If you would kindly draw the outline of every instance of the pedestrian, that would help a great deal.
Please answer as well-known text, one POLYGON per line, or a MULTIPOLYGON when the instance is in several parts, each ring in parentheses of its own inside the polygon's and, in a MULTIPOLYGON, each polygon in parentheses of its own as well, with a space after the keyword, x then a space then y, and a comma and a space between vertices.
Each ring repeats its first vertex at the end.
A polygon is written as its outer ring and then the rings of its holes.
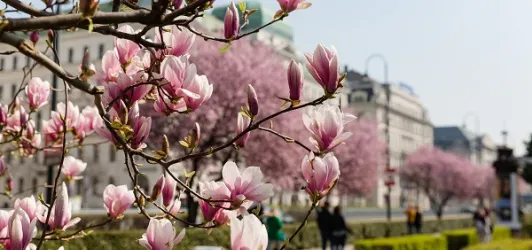
POLYGON ((331 249, 334 250, 343 250, 345 246, 348 233, 351 233, 351 231, 346 225, 345 220, 342 214, 341 213, 341 208, 340 206, 336 206, 333 213, 332 218, 332 224, 331 245, 331 249))
POLYGON ((415 224, 416 214, 417 214, 416 210, 412 204, 409 204, 407 209, 405 210, 405 214, 407 218, 407 230, 409 235, 413 234, 415 228, 415 224))
POLYGON ((473 218, 475 223, 475 227, 477 232, 478 239, 482 242, 484 242, 485 237, 486 239, 486 235, 487 229, 486 231, 485 214, 485 209, 481 208, 479 208, 476 213, 475 213, 473 218))
POLYGON ((329 211, 329 204, 328 202, 324 202, 323 206, 318 209, 317 210, 317 221, 322 241, 322 249, 325 250, 327 249, 327 245, 331 238, 331 222, 332 216, 330 212, 329 211))
POLYGON ((268 240, 269 240, 267 249, 270 250, 276 250, 280 249, 281 245, 281 243, 285 240, 285 236, 283 230, 282 232, 283 227, 283 223, 281 218, 280 217, 280 213, 278 209, 277 208, 273 208, 271 212, 268 216, 266 220, 266 225, 268 236, 268 240))
POLYGON ((415 208, 416 212, 414 224, 415 230, 417 234, 420 234, 422 230, 422 211, 421 211, 419 206, 416 206, 415 208))

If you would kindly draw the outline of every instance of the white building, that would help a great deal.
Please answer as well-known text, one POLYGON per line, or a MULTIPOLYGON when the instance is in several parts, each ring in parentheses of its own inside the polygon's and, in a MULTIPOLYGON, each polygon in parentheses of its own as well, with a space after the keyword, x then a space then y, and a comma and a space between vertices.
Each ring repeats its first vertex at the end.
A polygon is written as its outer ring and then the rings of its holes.
MULTIPOLYGON (((76 182, 71 193, 83 208, 101 208, 102 192, 107 184, 130 184, 131 182, 124 166, 124 156, 122 151, 116 151, 111 143, 105 143, 70 149, 68 154, 76 157, 88 163, 87 170, 83 173, 84 179, 76 182)), ((69 72, 76 74, 84 53, 87 49, 91 51, 91 59, 95 65, 97 70, 101 69, 100 61, 106 51, 113 47, 113 37, 96 34, 89 34, 84 30, 73 32, 62 32, 59 52, 61 65, 69 72)), ((47 167, 44 160, 44 156, 42 152, 32 159, 19 158, 13 154, 6 154, 6 161, 10 167, 10 172, 14 178, 14 193, 21 192, 20 196, 44 192, 44 186, 46 179, 47 167)), ((4 104, 9 103, 20 85, 24 75, 24 70, 33 62, 19 52, 11 55, 0 55, 0 76, 3 82, 0 86, 0 102, 4 104)), ((251 39, 257 39, 270 45, 288 60, 284 62, 287 66, 290 58, 303 62, 303 57, 297 53, 292 42, 292 28, 281 21, 258 33, 252 35, 251 39)), ((147 175, 140 177, 139 185, 146 190, 150 189, 162 172, 159 167, 146 167, 141 170, 147 175)), ((306 82, 303 95, 305 100, 314 99, 322 95, 323 91, 307 72, 305 76, 306 82)), ((224 24, 214 15, 206 15, 197 22, 208 31, 220 31, 224 24)), ((260 25, 273 16, 273 11, 264 10, 259 3, 248 3, 248 8, 260 9, 254 16, 261 18, 249 20, 254 25, 260 25)), ((87 95, 74 88, 69 94, 69 99, 81 108, 92 104, 93 100, 87 95)), ((41 121, 49 119, 51 105, 47 105, 33 116, 38 125, 36 130, 41 131, 41 121)), ((52 83, 52 73, 39 65, 33 72, 33 76, 37 76, 52 83)), ((285 192, 282 197, 277 197, 289 203, 293 200, 293 193, 285 192)), ((92 143, 106 141, 95 135, 86 139, 85 143, 92 143)), ((42 35, 38 48, 44 52, 46 35, 42 35)), ((0 43, 0 51, 10 51, 14 48, 0 43)), ((0 202, 6 206, 12 202, 5 197, 1 197, 0 202)), ((63 92, 57 92, 58 102, 64 102, 63 92)), ((63 82, 59 79, 58 88, 63 89, 63 82)), ((141 0, 140 4, 148 4, 152 1, 141 0)), ((105 10, 110 6, 102 5, 101 9, 105 10)), ((52 57, 52 53, 48 52, 48 56, 52 57)), ((348 101, 344 101, 342 105, 346 105, 348 101)), ((337 103, 339 100, 330 100, 337 103)), ((216 14, 216 9, 212 12, 216 14)))
POLYGON ((442 150, 454 153, 463 157, 469 160, 473 163, 485 166, 491 166, 497 157, 497 147, 496 145, 489 135, 476 135, 465 127, 453 126, 434 127, 434 145, 442 150))
MULTIPOLYGON (((366 116, 377 121, 383 140, 386 140, 386 126, 387 114, 389 117, 389 163, 390 167, 398 169, 404 166, 406 155, 416 150, 423 145, 432 144, 433 140, 433 128, 426 109, 416 95, 409 90, 400 86, 394 84, 388 85, 390 97, 389 104, 389 112, 386 112, 387 102, 387 88, 386 86, 356 72, 346 68, 348 83, 351 90, 348 96, 349 107, 353 107, 358 116, 366 116)), ((397 176, 394 185, 391 191, 391 207, 398 207, 409 201, 416 202, 422 206, 428 208, 426 199, 424 199, 418 190, 409 188, 408 184, 401 182, 397 176)), ((371 198, 367 200, 368 205, 375 205, 382 208, 386 205, 385 196, 387 193, 387 188, 384 184, 384 178, 381 178, 371 198)))

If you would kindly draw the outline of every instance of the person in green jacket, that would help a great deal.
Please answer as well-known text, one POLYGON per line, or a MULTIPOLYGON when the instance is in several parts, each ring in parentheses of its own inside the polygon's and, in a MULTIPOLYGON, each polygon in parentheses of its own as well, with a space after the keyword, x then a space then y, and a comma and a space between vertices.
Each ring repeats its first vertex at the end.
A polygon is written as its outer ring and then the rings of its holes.
POLYGON ((268 234, 269 241, 267 250, 275 250, 280 248, 282 244, 282 243, 285 239, 285 236, 282 230, 283 226, 283 223, 279 215, 279 210, 276 208, 274 208, 269 216, 267 217, 266 222, 266 226, 268 234))

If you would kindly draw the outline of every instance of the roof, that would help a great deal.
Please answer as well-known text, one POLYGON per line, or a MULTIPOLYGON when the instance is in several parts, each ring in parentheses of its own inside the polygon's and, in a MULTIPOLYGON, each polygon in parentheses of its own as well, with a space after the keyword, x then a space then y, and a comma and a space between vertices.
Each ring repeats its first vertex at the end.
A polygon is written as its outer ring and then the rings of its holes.
MULTIPOLYGON (((258 9, 255 13, 249 17, 249 24, 245 26, 243 30, 247 31, 256 29, 268 23, 273 19, 275 13, 276 12, 266 8, 262 3, 255 1, 245 1, 248 10, 253 9, 258 9)), ((281 36, 293 42, 293 31, 292 27, 281 21, 264 28, 264 30, 279 36, 281 36)), ((226 6, 218 7, 213 9, 212 14, 220 20, 223 20, 227 9, 228 5, 224 5, 226 6)))
POLYGON ((468 141, 472 141, 476 139, 475 135, 473 133, 466 129, 458 126, 446 126, 442 127, 435 127, 434 130, 434 140, 437 141, 437 140, 442 141, 455 141, 459 140, 468 141))

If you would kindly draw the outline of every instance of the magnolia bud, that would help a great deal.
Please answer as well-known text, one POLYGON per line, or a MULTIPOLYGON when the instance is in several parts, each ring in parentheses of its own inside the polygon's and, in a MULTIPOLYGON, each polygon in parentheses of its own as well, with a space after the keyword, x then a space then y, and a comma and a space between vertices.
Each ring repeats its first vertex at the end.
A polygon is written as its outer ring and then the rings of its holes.
POLYGON ((84 17, 89 17, 93 16, 98 6, 98 2, 95 2, 95 0, 80 0, 79 4, 79 8, 81 12, 84 17))
POLYGON ((256 116, 257 115, 259 111, 259 107, 257 95, 255 90, 252 85, 248 85, 248 105, 249 111, 252 116, 256 116))
POLYGON ((201 135, 201 132, 200 127, 198 123, 195 123, 195 126, 192 132, 191 137, 192 135, 193 145, 191 146, 196 147, 200 144, 199 143, 201 135))
POLYGON ((54 42, 56 34, 55 35, 55 31, 50 29, 47 33, 48 39, 49 42, 52 43, 54 42))
POLYGON ((6 185, 5 189, 7 189, 4 191, 8 192, 12 191, 14 186, 14 182, 12 177, 10 174, 6 180, 6 185))
POLYGON ((227 8, 226 13, 224 19, 224 37, 227 39, 237 38, 240 28, 240 26, 239 13, 234 2, 232 1, 229 7, 227 8))
POLYGON ((82 63, 81 67, 83 72, 87 72, 90 68, 90 53, 88 49, 84 52, 84 55, 82 59, 82 63))
POLYGON ((289 90, 290 97, 289 95, 290 100, 294 101, 298 101, 301 99, 301 95, 303 87, 304 79, 302 68, 302 66, 298 63, 297 63, 293 60, 291 60, 291 61, 288 68, 287 74, 289 90))
POLYGON ((5 163, 3 155, 1 158, 0 156, 0 176, 4 176, 7 171, 7 169, 8 169, 6 164, 5 163))
POLYGON ((39 38, 39 33, 37 31, 33 31, 32 33, 31 31, 29 38, 31 42, 35 45, 38 42, 39 38))
POLYGON ((176 8, 176 10, 180 8, 183 2, 183 0, 173 0, 173 5, 175 10, 176 8))
POLYGON ((154 186, 153 187, 152 192, 150 198, 151 201, 153 201, 157 200, 160 195, 165 182, 165 179, 163 175, 158 179, 158 180, 154 186))

